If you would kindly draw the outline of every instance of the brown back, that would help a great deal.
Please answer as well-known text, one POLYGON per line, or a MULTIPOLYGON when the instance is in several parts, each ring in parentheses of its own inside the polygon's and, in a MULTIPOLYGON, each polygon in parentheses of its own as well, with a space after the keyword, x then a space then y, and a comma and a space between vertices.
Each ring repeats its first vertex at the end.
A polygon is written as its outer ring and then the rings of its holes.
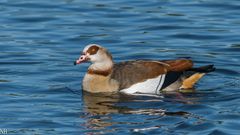
POLYGON ((171 71, 184 71, 189 69, 193 67, 193 62, 191 60, 185 59, 180 59, 176 60, 168 60, 160 61, 167 64, 170 66, 168 70, 171 71))
POLYGON ((144 61, 140 60, 136 61, 130 61, 119 63, 114 65, 113 70, 111 77, 113 79, 118 81, 120 85, 119 88, 120 89, 128 88, 129 87, 134 84, 145 81, 146 80, 152 78, 154 78, 162 74, 166 74, 169 71, 184 71, 191 68, 193 64, 192 63, 190 60, 180 59, 182 60, 177 60, 157 61, 144 61))

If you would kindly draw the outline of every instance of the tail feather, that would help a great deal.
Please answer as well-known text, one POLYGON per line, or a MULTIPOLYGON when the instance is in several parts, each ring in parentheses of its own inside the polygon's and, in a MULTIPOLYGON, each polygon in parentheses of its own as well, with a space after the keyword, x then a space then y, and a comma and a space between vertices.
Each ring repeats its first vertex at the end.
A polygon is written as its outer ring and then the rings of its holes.
POLYGON ((215 71, 216 67, 215 69, 214 65, 208 65, 204 66, 196 68, 192 68, 188 70, 184 74, 182 85, 180 88, 181 89, 186 89, 193 88, 194 84, 195 84, 207 73, 215 71))
POLYGON ((196 68, 192 68, 187 71, 193 71, 201 73, 207 73, 215 71, 216 69, 213 64, 211 65, 209 65, 196 68))
POLYGON ((184 80, 183 79, 182 87, 181 85, 180 89, 186 89, 193 88, 195 83, 197 83, 199 80, 200 79, 206 74, 204 73, 197 73, 193 74, 193 75, 189 77, 184 80))

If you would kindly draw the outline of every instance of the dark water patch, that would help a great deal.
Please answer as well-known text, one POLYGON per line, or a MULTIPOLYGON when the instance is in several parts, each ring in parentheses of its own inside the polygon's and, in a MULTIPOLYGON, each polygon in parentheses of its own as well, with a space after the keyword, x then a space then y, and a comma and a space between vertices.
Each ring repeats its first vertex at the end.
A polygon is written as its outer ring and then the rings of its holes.
POLYGON ((186 16, 184 14, 176 13, 169 13, 166 15, 171 16, 186 16))
MULTIPOLYGON (((202 101, 203 102, 213 102, 211 103, 215 102, 219 102, 219 103, 228 101, 229 102, 233 102, 238 101, 238 98, 236 98, 240 95, 236 94, 223 95, 217 94, 218 95, 214 95, 210 94, 208 98, 202 101)), ((230 87, 226 85, 225 85, 225 87, 230 87)))
POLYGON ((42 64, 45 62, 39 62, 29 61, 31 62, 23 61, 11 61, 9 62, 0 62, 1 65, 30 65, 34 64, 32 65, 38 64, 42 64))
POLYGON ((184 122, 186 123, 182 123, 177 126, 176 129, 181 130, 196 132, 196 133, 199 132, 209 131, 209 130, 214 128, 215 126, 214 124, 206 122, 192 123, 184 122))
POLYGON ((9 82, 11 81, 8 80, 4 80, 0 79, 0 83, 9 82))
MULTIPOLYGON (((228 130, 232 131, 232 133, 238 134, 239 127, 239 123, 235 122, 226 122, 228 123, 223 123, 222 127, 226 129, 230 129, 228 130)), ((236 116, 239 117, 239 116, 240 115, 236 116)))
POLYGON ((225 51, 232 52, 238 52, 236 53, 240 52, 240 47, 238 47, 234 46, 236 47, 226 48, 225 51))
POLYGON ((199 40, 214 40, 222 38, 219 36, 211 35, 207 35, 193 34, 178 34, 170 36, 173 37, 182 39, 186 39, 199 40))
POLYGON ((226 135, 230 133, 223 132, 221 129, 216 129, 212 131, 208 134, 211 135, 217 135, 215 134, 220 135, 226 135))
POLYGON ((6 6, 13 7, 28 8, 33 9, 31 8, 36 9, 40 9, 47 8, 52 9, 61 7, 58 5, 60 4, 54 4, 50 2, 34 2, 20 1, 17 1, 13 2, 7 2, 9 3, 5 2, 0 3, 6 6))
POLYGON ((240 8, 240 5, 230 4, 229 2, 228 4, 218 3, 212 2, 208 3, 204 3, 204 2, 196 6, 200 6, 204 8, 212 8, 217 9, 222 11, 225 10, 229 11, 230 10, 236 10, 240 8))
POLYGON ((107 20, 106 22, 102 21, 101 22, 95 21, 85 21, 87 22, 82 22, 82 23, 78 25, 87 27, 91 26, 93 27, 97 26, 101 28, 102 26, 102 28, 105 27, 105 28, 110 27, 114 27, 119 28, 117 27, 122 27, 126 26, 127 28, 128 25, 120 23, 115 22, 117 23, 109 23, 107 20))
POLYGON ((165 25, 167 26, 157 26, 153 27, 151 26, 141 29, 142 30, 152 30, 150 31, 154 30, 158 31, 159 30, 171 30, 182 29, 187 28, 185 26, 181 26, 171 25, 173 26, 169 25, 165 25))
POLYGON ((27 23, 33 23, 36 22, 34 23, 40 22, 44 22, 49 21, 57 19, 52 17, 47 17, 33 16, 28 16, 26 17, 21 17, 11 18, 15 21, 27 23))
POLYGON ((215 29, 211 28, 213 29, 208 29, 209 32, 228 32, 230 31, 220 28, 216 29, 215 27, 215 29))
POLYGON ((177 25, 179 24, 175 22, 188 23, 189 23, 192 21, 187 19, 182 18, 170 17, 160 16, 162 17, 148 17, 137 19, 136 22, 140 21, 145 22, 157 23, 158 25, 161 24, 173 24, 171 25, 175 24, 177 25))
POLYGON ((235 71, 231 69, 225 69, 217 68, 216 72, 220 72, 219 73, 227 75, 231 75, 236 76, 240 74, 238 71, 235 71))
POLYGON ((240 44, 233 44, 229 47, 234 48, 240 48, 240 44))

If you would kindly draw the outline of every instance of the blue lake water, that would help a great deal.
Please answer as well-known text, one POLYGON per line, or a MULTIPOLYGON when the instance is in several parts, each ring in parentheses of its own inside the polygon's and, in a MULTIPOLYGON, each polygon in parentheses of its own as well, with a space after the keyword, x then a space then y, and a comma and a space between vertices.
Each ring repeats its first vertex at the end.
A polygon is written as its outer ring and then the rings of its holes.
POLYGON ((39 134, 43 135, 48 134, 133 134, 208 134, 215 135, 232 134, 236 135, 240 133, 240 44, 240 1, 236 0, 151 0, 147 1, 135 0, 120 0, 116 1, 108 0, 103 1, 93 0, 10 0, 0 0, 0 7, 0 113, 0 130, 7 129, 9 134, 22 134, 26 135, 39 134), (81 82, 89 64, 73 66, 73 62, 79 55, 84 46, 90 43, 100 44, 107 48, 113 55, 115 62, 137 59, 169 59, 181 57, 191 57, 197 66, 214 63, 218 70, 207 75, 197 84, 195 92, 173 93, 164 94, 158 97, 113 95, 94 95, 82 93, 81 82))

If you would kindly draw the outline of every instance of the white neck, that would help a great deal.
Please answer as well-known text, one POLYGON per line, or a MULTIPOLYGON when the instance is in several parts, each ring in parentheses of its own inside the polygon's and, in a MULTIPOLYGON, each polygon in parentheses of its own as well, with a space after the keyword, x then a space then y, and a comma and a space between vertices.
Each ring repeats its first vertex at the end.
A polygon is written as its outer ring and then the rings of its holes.
POLYGON ((92 65, 90 65, 89 69, 94 70, 103 71, 108 70, 112 68, 114 63, 113 62, 109 57, 108 59, 106 59, 103 61, 94 62, 92 65))

